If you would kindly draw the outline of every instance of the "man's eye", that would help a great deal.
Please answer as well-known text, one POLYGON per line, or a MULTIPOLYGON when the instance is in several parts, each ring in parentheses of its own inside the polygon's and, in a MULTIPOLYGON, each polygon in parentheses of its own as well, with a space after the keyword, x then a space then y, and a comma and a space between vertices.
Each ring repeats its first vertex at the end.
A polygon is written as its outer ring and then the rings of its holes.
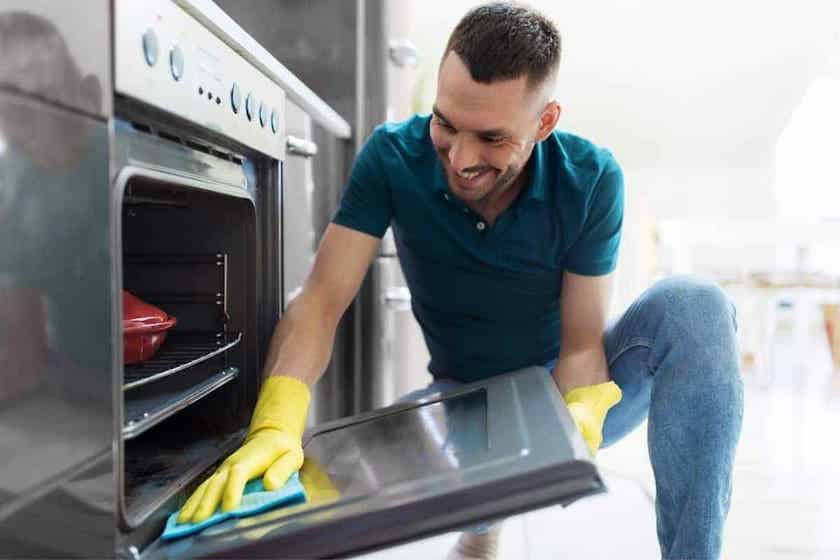
POLYGON ((454 127, 452 127, 449 123, 442 121, 438 121, 439 126, 440 126, 446 130, 450 131, 454 131, 454 127))
POLYGON ((506 139, 503 137, 483 137, 482 140, 487 143, 496 144, 498 144, 504 141, 506 139))

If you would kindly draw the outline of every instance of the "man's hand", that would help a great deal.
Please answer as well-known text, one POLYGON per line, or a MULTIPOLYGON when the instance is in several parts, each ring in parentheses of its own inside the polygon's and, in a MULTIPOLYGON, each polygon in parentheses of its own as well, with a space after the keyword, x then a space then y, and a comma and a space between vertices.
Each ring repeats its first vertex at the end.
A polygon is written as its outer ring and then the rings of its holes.
POLYGON ((244 445, 226 459, 213 475, 201 484, 183 506, 178 518, 178 523, 197 523, 203 521, 213 515, 221 502, 223 511, 230 511, 240 506, 246 482, 264 474, 263 483, 267 490, 275 490, 283 486, 291 475, 299 469, 304 461, 300 438, 279 430, 265 429, 249 436, 244 445))
POLYGON ((594 457, 601 444, 603 426, 608 410, 622 399, 621 389, 613 381, 605 383, 576 388, 566 393, 564 397, 571 415, 575 422, 594 457))
POLYGON ((299 380, 283 376, 272 376, 264 382, 254 413, 248 435, 243 445, 223 462, 216 471, 196 489, 180 511, 177 523, 199 523, 213 515, 221 502, 223 512, 232 510, 240 505, 246 482, 263 475, 263 483, 266 489, 275 490, 283 486, 291 475, 300 469, 304 458, 301 441, 310 395, 308 387, 299 380))

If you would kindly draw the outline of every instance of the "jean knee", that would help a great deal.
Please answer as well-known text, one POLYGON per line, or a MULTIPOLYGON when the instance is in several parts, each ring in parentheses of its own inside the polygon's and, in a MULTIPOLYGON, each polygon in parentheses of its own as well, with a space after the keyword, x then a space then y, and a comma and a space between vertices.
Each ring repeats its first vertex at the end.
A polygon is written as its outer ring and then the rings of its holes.
POLYGON ((731 327, 733 334, 737 329, 735 305, 726 292, 715 282, 692 276, 673 276, 657 282, 650 290, 648 296, 654 306, 668 307, 669 315, 687 323, 686 328, 724 329, 728 331, 731 327))
POLYGON ((667 302, 667 318, 656 354, 660 361, 658 368, 667 365, 665 369, 677 375, 672 379, 660 379, 660 389, 664 386, 688 388, 692 392, 702 385, 731 388, 739 392, 741 383, 735 317, 735 308, 730 298, 716 283, 693 277, 678 276, 661 281, 656 287, 659 297, 667 302), (677 382, 678 373, 691 370, 691 383, 677 382))

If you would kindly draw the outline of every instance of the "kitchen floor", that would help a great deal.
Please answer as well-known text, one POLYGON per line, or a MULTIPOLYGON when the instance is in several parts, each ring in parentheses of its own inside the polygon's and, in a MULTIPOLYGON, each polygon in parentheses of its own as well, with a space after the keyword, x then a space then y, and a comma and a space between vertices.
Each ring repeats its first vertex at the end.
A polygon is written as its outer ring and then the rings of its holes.
MULTIPOLYGON (((804 358, 793 354, 789 333, 777 333, 772 360, 764 371, 744 370, 746 402, 743 429, 736 462, 732 503, 725 536, 723 558, 742 560, 826 560, 840 558, 840 533, 837 529, 840 515, 840 447, 836 433, 840 424, 840 372, 833 372, 820 332, 814 329, 813 346, 804 358)), ((599 464, 609 488, 609 493, 580 501, 565 509, 558 506, 519 515, 506 521, 500 539, 500 558, 533 560, 567 558, 647 560, 660 557, 655 530, 653 475, 647 459, 646 429, 644 425, 621 442, 599 454, 599 464)), ((365 560, 444 558, 459 534, 451 533, 362 556, 365 560)))

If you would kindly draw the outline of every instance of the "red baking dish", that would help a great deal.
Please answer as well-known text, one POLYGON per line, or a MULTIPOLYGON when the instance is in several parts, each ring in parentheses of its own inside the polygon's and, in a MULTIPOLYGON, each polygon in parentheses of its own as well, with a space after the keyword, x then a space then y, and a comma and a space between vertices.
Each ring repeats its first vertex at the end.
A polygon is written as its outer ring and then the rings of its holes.
POLYGON ((166 338, 168 330, 175 326, 177 320, 162 310, 143 301, 127 291, 123 290, 123 358, 124 364, 130 364, 142 362, 151 358, 157 351, 166 338))

